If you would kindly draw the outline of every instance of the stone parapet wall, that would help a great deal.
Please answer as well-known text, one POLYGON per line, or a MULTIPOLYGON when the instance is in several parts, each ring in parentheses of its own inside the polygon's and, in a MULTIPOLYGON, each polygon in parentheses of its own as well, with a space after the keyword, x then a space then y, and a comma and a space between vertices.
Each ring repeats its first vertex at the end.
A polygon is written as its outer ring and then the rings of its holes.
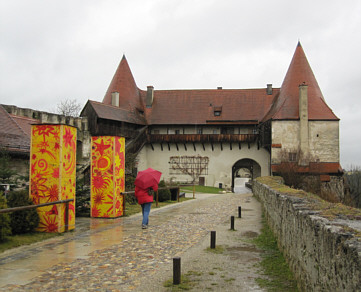
POLYGON ((7 105, 1 104, 6 109, 8 113, 17 116, 21 116, 30 118, 35 119, 40 121, 40 123, 47 124, 64 124, 76 127, 79 131, 88 131, 88 121, 86 117, 76 117, 66 116, 58 114, 35 110, 27 108, 22 108, 12 105, 7 105))
POLYGON ((269 224, 277 238, 279 246, 287 259, 290 267, 294 274, 302 291, 360 291, 361 287, 361 216, 360 210, 325 202, 301 191, 294 190, 282 185, 282 178, 262 177, 253 182, 253 194, 259 198, 264 208, 265 214, 269 224), (328 210, 336 209, 349 210, 343 214, 336 214, 328 210))
POLYGON ((22 108, 12 105, 7 105, 1 104, 6 110, 9 114, 17 116, 25 117, 37 120, 43 124, 57 124, 73 126, 77 128, 77 141, 78 145, 77 154, 77 162, 81 164, 87 163, 89 159, 90 155, 90 142, 91 136, 89 130, 89 125, 87 117, 76 117, 66 116, 58 114, 35 110, 27 108, 22 108))

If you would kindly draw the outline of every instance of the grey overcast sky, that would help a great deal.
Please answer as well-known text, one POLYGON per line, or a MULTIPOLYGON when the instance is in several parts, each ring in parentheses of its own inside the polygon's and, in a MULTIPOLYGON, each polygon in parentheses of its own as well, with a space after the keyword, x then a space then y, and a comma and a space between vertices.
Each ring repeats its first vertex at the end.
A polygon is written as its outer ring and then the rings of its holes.
POLYGON ((88 99, 101 101, 123 54, 126 55, 138 87, 145 90, 147 85, 152 85, 157 89, 224 88, 263 88, 269 83, 280 88, 299 39, 327 103, 341 120, 340 130, 341 163, 344 168, 361 165, 361 0, 306 0, 300 1, 278 0, 126 0, 0 0, 0 103, 48 111, 54 110, 59 101, 65 99, 77 99, 83 106, 88 99))

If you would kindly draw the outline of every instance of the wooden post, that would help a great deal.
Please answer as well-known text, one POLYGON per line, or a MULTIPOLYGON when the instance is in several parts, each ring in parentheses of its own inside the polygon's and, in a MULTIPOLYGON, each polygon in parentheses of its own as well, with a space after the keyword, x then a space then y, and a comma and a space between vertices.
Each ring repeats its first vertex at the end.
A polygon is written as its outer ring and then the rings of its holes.
POLYGON ((156 207, 158 207, 158 189, 156 192, 156 207))
POLYGON ((69 202, 66 202, 65 211, 65 232, 67 232, 69 228, 69 202))
POLYGON ((177 191, 177 200, 179 203, 180 197, 179 199, 180 189, 178 186, 177 191))
POLYGON ((211 231, 211 237, 210 248, 213 249, 216 247, 216 231, 211 231))
POLYGON ((242 209, 240 205, 238 208, 238 217, 241 218, 241 216, 242 210, 240 209, 242 209))
POLYGON ((173 284, 176 285, 180 284, 181 282, 181 259, 180 257, 177 257, 173 258, 173 284))
POLYGON ((193 199, 195 199, 195 185, 193 185, 193 199))
POLYGON ((234 230, 234 216, 231 216, 231 228, 229 229, 234 230))
POLYGON ((127 215, 126 214, 126 207, 125 196, 127 196, 123 193, 120 194, 123 196, 123 216, 127 215))

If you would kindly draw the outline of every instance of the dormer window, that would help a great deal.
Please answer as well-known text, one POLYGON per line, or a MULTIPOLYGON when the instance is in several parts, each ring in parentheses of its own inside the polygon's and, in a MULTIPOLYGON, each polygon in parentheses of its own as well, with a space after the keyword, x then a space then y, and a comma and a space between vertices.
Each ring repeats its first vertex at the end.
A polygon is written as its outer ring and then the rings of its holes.
POLYGON ((221 115, 221 111, 214 111, 214 116, 220 116, 221 115))
POLYGON ((213 108, 214 112, 214 116, 221 116, 222 110, 222 106, 214 106, 213 108))

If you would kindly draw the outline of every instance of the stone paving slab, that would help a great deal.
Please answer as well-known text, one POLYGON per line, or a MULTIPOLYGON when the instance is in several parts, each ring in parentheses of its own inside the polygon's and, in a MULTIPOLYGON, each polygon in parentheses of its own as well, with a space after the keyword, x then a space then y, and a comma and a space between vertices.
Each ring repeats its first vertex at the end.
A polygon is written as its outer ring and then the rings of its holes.
MULTIPOLYGON (((140 216, 136 216, 114 220, 112 224, 92 237, 91 234, 75 236, 68 244, 78 245, 78 253, 82 250, 83 245, 84 252, 79 256, 74 248, 68 248, 62 250, 64 259, 70 259, 70 262, 61 262, 52 266, 50 258, 41 260, 48 262, 50 266, 41 275, 37 275, 28 283, 24 285, 8 285, 1 287, 0 291, 141 291, 141 285, 145 283, 146 279, 152 279, 155 284, 150 291, 160 291, 164 289, 158 279, 162 278, 159 273, 166 267, 168 270, 173 257, 183 255, 191 248, 200 244, 209 232, 226 221, 232 215, 237 215, 238 206, 248 200, 249 196, 238 194, 224 194, 201 200, 196 200, 174 205, 168 208, 162 208, 151 212, 149 229, 144 230, 140 228, 140 216), (108 246, 100 249, 96 247, 108 246)), ((3 268, 12 263, 7 262, 0 267, 3 268)), ((55 253, 59 249, 54 248, 55 253)))

